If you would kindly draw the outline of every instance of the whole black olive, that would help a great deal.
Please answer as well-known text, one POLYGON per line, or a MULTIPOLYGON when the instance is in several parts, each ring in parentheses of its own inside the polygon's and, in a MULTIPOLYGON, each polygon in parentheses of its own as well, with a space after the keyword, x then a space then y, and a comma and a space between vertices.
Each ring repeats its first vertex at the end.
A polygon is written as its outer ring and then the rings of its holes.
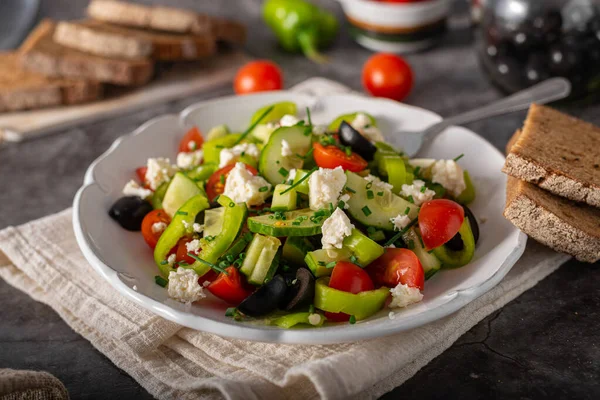
POLYGON ((470 223, 471 230, 473 234, 475 245, 478 241, 480 236, 480 230, 476 219, 474 215, 470 209, 466 206, 462 205, 465 212, 465 215, 468 219, 470 223))
POLYGON ((343 145, 350 146, 353 152, 355 152, 361 156, 367 161, 373 160, 374 155, 377 149, 371 142, 349 124, 345 120, 341 124, 338 132, 339 134, 340 141, 343 145))
POLYGON ((290 311, 301 308, 305 306, 309 306, 314 301, 315 289, 315 280, 311 272, 305 268, 299 268, 296 272, 295 280, 289 288, 287 294, 279 307, 287 311, 290 311))
POLYGON ((556 42, 560 36, 563 21, 561 12, 558 10, 551 10, 541 16, 534 18, 533 22, 533 26, 536 31, 544 37, 544 41, 548 44, 551 44, 556 42))
POLYGON ((119 199, 113 204, 109 211, 109 216, 121 225, 124 229, 132 231, 139 231, 141 228, 142 221, 146 215, 153 210, 152 204, 136 196, 127 196, 119 199))
POLYGON ((284 278, 281 275, 277 274, 268 282, 259 288, 252 294, 248 297, 238 306, 238 310, 244 314, 253 317, 258 317, 263 316, 277 309, 278 305, 286 295, 288 288, 284 278))

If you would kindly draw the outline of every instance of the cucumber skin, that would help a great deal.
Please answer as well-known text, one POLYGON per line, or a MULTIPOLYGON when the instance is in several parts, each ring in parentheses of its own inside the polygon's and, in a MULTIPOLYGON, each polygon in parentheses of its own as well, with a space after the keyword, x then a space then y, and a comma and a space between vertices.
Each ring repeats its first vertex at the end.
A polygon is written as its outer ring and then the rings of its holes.
POLYGON ((170 182, 162 200, 162 207, 168 215, 172 218, 180 207, 188 200, 193 197, 204 192, 203 190, 199 188, 195 181, 188 177, 183 172, 177 172, 173 177, 170 182))
POLYGON ((278 250, 282 243, 275 237, 263 236, 259 234, 255 234, 249 247, 245 258, 240 270, 246 276, 249 283, 256 285, 262 285, 265 281, 273 276, 278 266, 280 254, 278 250))
POLYGON ((286 220, 278 220, 269 218, 273 214, 253 217, 248 218, 248 227, 251 232, 258 233, 264 235, 278 237, 303 236, 313 236, 321 233, 321 228, 325 218, 322 218, 318 223, 310 222, 310 216, 314 215, 314 210, 306 209, 284 213, 286 220), (292 225, 293 221, 300 215, 307 216, 306 220, 302 221, 300 225, 292 225))
POLYGON ((280 175, 279 171, 282 167, 288 171, 294 168, 298 169, 302 167, 303 162, 301 159, 286 157, 281 156, 282 140, 285 140, 301 154, 306 154, 310 148, 312 139, 310 135, 304 135, 305 127, 301 126, 293 126, 291 127, 282 127, 275 130, 271 135, 267 143, 261 153, 258 168, 260 174, 270 183, 275 186, 275 185, 286 182, 287 176, 280 175))

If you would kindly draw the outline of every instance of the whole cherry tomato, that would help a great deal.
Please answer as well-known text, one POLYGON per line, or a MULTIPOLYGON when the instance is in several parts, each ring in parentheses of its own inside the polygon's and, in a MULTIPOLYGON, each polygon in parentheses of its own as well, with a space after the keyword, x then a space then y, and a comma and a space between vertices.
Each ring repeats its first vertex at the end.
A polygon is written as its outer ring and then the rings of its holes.
POLYGON ((344 170, 348 170, 354 172, 359 172, 367 168, 368 164, 361 156, 353 152, 349 155, 344 151, 338 147, 333 145, 324 146, 317 142, 313 143, 313 156, 318 167, 333 169, 340 165, 344 170))
MULTIPOLYGON (((373 290, 374 286, 373 282, 366 271, 351 262, 339 261, 334 268, 329 283, 329 287, 339 290, 356 294, 365 291, 373 290)), ((335 322, 339 322, 348 321, 350 317, 348 314, 342 313, 325 312, 325 315, 328 320, 335 322)))
POLYGON ((179 145, 179 152, 191 152, 201 149, 204 139, 201 133, 197 127, 192 127, 183 137, 179 145))
POLYGON ((409 64, 401 57, 393 54, 385 53, 379 53, 368 59, 363 68, 362 75, 362 81, 363 85, 368 92, 374 96, 379 97, 383 97, 399 101, 403 100, 407 96, 411 90, 413 85, 413 73, 409 64))
MULTIPOLYGON (((235 163, 232 163, 214 172, 207 181, 205 189, 207 194, 208 199, 212 202, 216 197, 224 192, 225 184, 226 180, 229 175, 230 171, 235 167, 235 163)), ((258 171, 254 168, 246 164, 245 165, 247 170, 254 175, 258 175, 258 171)))
POLYGON ((171 220, 164 210, 158 209, 150 212, 145 216, 142 222, 141 229, 142 234, 144 239, 149 246, 153 249, 155 248, 159 238, 170 222, 171 220))
POLYGON ((240 68, 237 73, 234 80, 234 91, 238 94, 246 94, 256 92, 277 90, 281 90, 283 86, 283 77, 280 68, 273 62, 265 60, 257 60, 249 63, 240 68))
POLYGON ((423 242, 428 249, 432 249, 440 246, 452 239, 458 232, 464 220, 464 210, 461 205, 453 201, 446 199, 435 199, 423 203, 420 209, 418 217, 418 222, 423 242))
POLYGON ((235 266, 231 266, 224 269, 228 274, 220 273, 218 276, 207 288, 212 294, 230 304, 236 306, 238 305, 252 293, 252 291, 245 283, 244 278, 235 266))
POLYGON ((377 284, 389 287, 394 287, 401 283, 418 289, 422 291, 424 288, 424 272, 420 261, 414 252, 408 249, 400 248, 386 248, 384 254, 370 264, 366 269, 369 274, 377 284))

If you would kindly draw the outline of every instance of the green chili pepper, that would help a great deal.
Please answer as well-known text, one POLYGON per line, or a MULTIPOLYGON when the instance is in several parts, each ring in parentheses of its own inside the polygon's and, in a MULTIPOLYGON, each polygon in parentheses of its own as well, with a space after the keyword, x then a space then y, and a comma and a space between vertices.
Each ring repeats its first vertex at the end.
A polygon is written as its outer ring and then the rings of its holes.
POLYGON ((316 280, 314 304, 316 308, 326 311, 335 313, 340 312, 355 316, 356 320, 360 320, 365 319, 379 311, 383 306, 390 293, 389 289, 385 287, 373 290, 361 292, 357 294, 342 291, 329 287, 329 277, 323 277, 316 280))
POLYGON ((323 325, 326 319, 325 317, 319 314, 319 320, 316 325, 312 325, 309 320, 311 313, 309 312, 299 312, 285 315, 277 318, 271 321, 271 324, 282 328, 287 329, 299 324, 305 324, 318 327, 323 325))
POLYGON ((263 7, 263 19, 276 35, 280 44, 286 51, 293 52, 302 51, 309 59, 320 63, 326 61, 325 57, 319 53, 318 49, 328 46, 334 39, 338 30, 338 22, 334 15, 304 0, 265 0, 263 7))

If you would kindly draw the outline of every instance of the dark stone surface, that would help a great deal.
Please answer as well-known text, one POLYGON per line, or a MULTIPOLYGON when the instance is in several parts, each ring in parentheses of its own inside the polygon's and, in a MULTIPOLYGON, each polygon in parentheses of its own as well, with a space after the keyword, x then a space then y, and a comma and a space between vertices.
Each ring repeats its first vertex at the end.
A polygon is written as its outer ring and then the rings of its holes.
MULTIPOLYGON (((600 330, 598 311, 600 307, 600 275, 597 265, 587 265, 571 261, 526 293, 474 327, 454 345, 401 387, 383 398, 451 398, 600 399, 600 330)), ((212 92, 154 107, 129 115, 64 131, 51 136, 0 148, 0 211, 0 228, 20 224, 69 207, 76 191, 82 183, 85 168, 119 136, 132 130, 151 117, 168 112, 175 112, 198 100, 229 94, 232 90, 227 87, 212 92)), ((147 392, 66 325, 51 309, 0 281, 0 367, 47 370, 63 381, 73 398, 152 398, 147 392)), ((478 67, 471 45, 471 32, 467 29, 453 29, 440 47, 407 57, 416 72, 416 85, 407 103, 427 108, 446 116, 473 108, 500 96, 485 79, 478 67)), ((168 3, 244 19, 250 26, 249 52, 254 56, 274 59, 283 67, 288 87, 311 76, 323 76, 340 81, 360 91, 360 67, 370 54, 343 35, 329 53, 332 63, 322 66, 314 65, 300 56, 284 54, 277 49, 271 36, 260 22, 259 0, 236 0, 236 7, 226 6, 235 0, 196 3, 192 0, 173 0, 168 3)), ((511 135, 523 122, 524 112, 469 125, 501 150, 511 135)), ((55 0, 42 3, 41 15, 64 19, 81 17, 86 2, 72 0, 55 0)), ((570 104, 563 108, 572 114, 600 125, 600 106, 570 104)), ((341 14, 336 3, 320 1, 326 6, 341 14)))

